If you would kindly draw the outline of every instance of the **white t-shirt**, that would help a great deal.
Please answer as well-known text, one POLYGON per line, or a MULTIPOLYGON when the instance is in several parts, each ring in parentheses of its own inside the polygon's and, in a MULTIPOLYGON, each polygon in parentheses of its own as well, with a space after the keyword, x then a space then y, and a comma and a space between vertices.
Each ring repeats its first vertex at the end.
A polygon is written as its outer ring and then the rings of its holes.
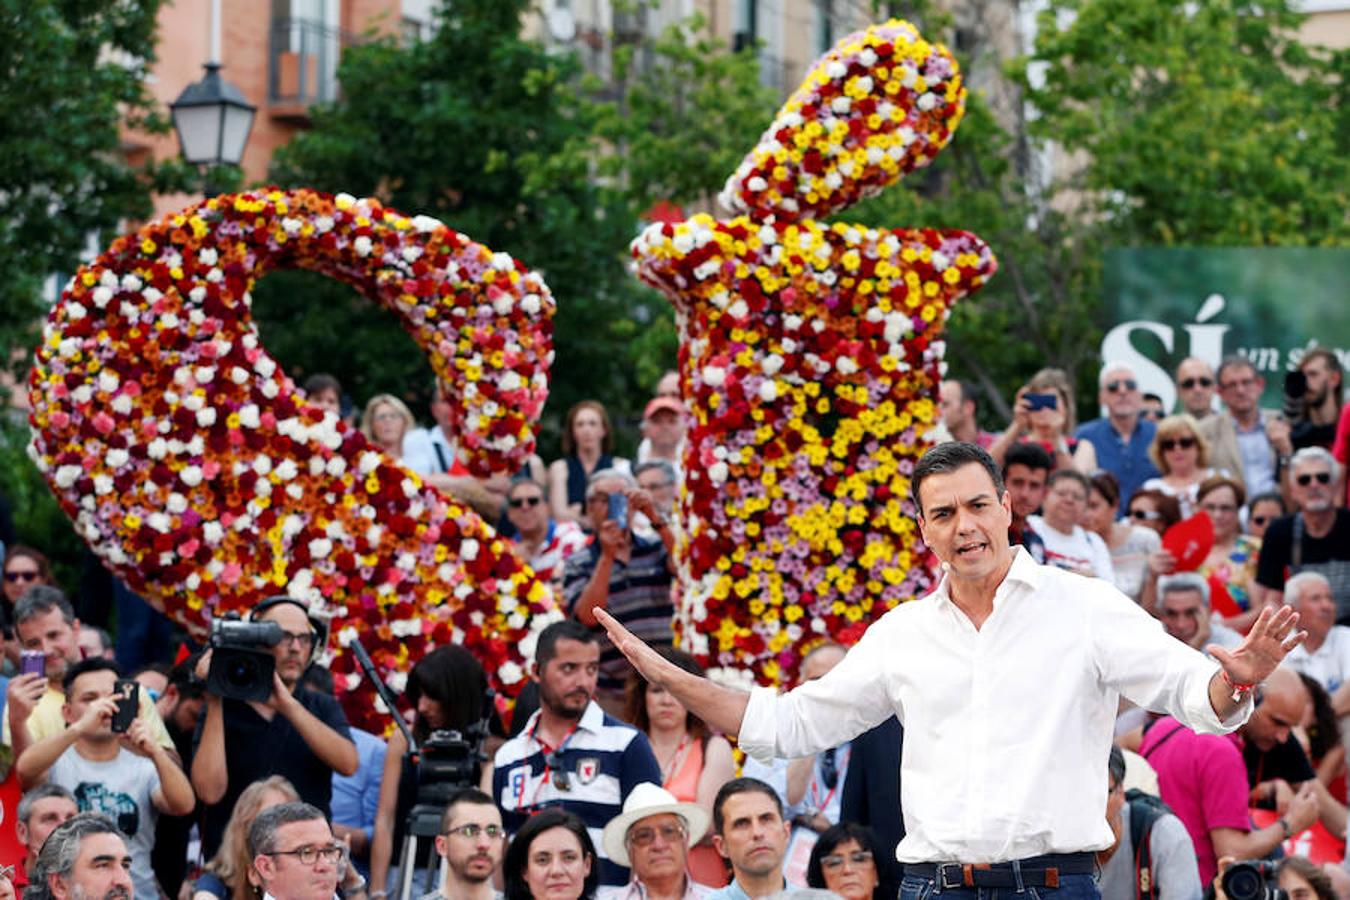
POLYGON ((1334 625, 1320 647, 1311 654, 1304 643, 1296 647, 1285 657, 1285 665, 1318 681, 1330 694, 1350 678, 1350 627, 1334 625))
POLYGON ((48 771, 48 780, 71 791, 81 812, 90 811, 106 814, 128 839, 128 847, 132 859, 131 872, 136 897, 158 898, 159 889, 151 864, 158 815, 151 798, 160 785, 158 771, 150 760, 122 748, 114 759, 106 761, 87 760, 72 746, 61 755, 48 771))
POLYGON ((1115 578, 1109 549, 1099 535, 1075 525, 1071 533, 1060 532, 1049 525, 1041 515, 1028 516, 1029 523, 1038 536, 1042 538, 1045 549, 1045 564, 1073 571, 1090 570, 1096 576, 1114 584, 1115 578))

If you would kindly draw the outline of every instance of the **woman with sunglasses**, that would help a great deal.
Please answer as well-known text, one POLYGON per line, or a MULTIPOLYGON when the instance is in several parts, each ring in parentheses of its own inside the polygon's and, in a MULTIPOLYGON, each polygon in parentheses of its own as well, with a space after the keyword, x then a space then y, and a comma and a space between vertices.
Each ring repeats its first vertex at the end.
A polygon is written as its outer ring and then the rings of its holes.
MULTIPOLYGON (((435 731, 456 731, 473 741, 470 729, 484 718, 488 683, 483 667, 469 651, 456 643, 438 648, 417 662, 408 675, 405 694, 414 714, 411 731, 420 747, 435 731)), ((398 892, 396 869, 390 862, 400 859, 408 815, 417 801, 418 773, 408 753, 408 743, 401 730, 395 729, 388 740, 376 814, 370 858, 369 897, 373 900, 398 892)), ((431 841, 424 841, 415 864, 420 870, 436 859, 431 841)), ((478 762, 474 759, 468 783, 477 784, 479 780, 478 762)), ((416 883, 415 897, 426 892, 416 883)))
POLYGON ((1207 514, 1213 524, 1214 544, 1198 571, 1205 577, 1214 576, 1225 588, 1230 598, 1240 611, 1238 615, 1224 618, 1224 624, 1245 634, 1260 612, 1261 604, 1252 602, 1250 587, 1254 583, 1261 541, 1241 532, 1239 514, 1245 501, 1245 488, 1237 480, 1220 475, 1205 480, 1198 488, 1197 497, 1199 508, 1207 514))
POLYGON ((1176 498, 1181 508, 1182 518, 1187 518, 1195 512, 1198 487, 1204 480, 1219 473, 1208 467, 1210 448, 1208 442, 1200 435, 1198 423, 1186 413, 1165 418, 1158 425, 1154 440, 1148 451, 1149 456, 1162 475, 1144 482, 1142 488, 1158 490, 1176 498))
POLYGON ((17 670, 21 649, 13 631, 13 611, 18 599, 34 585, 53 585, 54 581, 49 560, 43 553, 31 547, 17 544, 6 549, 4 553, 2 594, 0 592, 0 624, 4 630, 4 674, 11 674, 17 670))
POLYGON ((1278 492, 1272 491, 1255 495, 1248 501, 1245 529, 1248 535, 1258 540, 1264 537, 1266 530, 1273 521, 1288 514, 1283 497, 1278 492))
POLYGON ((883 896, 876 861, 879 848, 872 829, 850 822, 841 822, 823 832, 811 851, 807 872, 807 882, 809 887, 827 890, 847 900, 879 900, 883 896))

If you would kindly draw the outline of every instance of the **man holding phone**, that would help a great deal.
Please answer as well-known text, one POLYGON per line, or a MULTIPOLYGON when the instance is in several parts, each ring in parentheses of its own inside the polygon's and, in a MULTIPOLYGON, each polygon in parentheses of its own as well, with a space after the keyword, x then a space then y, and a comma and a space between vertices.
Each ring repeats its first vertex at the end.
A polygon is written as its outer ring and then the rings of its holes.
MULTIPOLYGON (((597 627, 594 609, 603 608, 651 645, 671 645, 672 585, 674 535, 668 520, 657 508, 649 493, 639 488, 632 476, 620 469, 607 469, 595 472, 588 481, 585 513, 594 536, 590 545, 573 553, 566 562, 564 592, 570 613, 586 626, 597 627), (645 540, 632 531, 632 513, 640 512, 648 519, 660 540, 645 540)), ((624 683, 631 666, 605 638, 603 642, 596 701, 615 716, 621 709, 624 683)))
POLYGON ((80 811, 105 813, 128 838, 136 896, 154 897, 160 894, 151 864, 158 814, 186 815, 196 802, 188 779, 172 755, 152 739, 148 724, 136 715, 139 698, 136 683, 120 680, 115 664, 103 658, 92 658, 71 666, 65 673, 63 716, 68 728, 30 746, 15 764, 19 780, 24 789, 47 780, 72 792, 80 811))
MULTIPOLYGON (((62 712, 65 696, 63 681, 68 668, 81 661, 78 640, 80 625, 69 602, 59 588, 36 584, 21 596, 14 608, 15 631, 25 655, 21 662, 21 675, 11 678, 7 690, 6 713, 0 735, 13 749, 17 760, 32 744, 65 731, 66 725, 62 712)), ((176 756, 174 745, 149 696, 142 691, 138 703, 138 717, 144 720, 153 741, 176 756)))

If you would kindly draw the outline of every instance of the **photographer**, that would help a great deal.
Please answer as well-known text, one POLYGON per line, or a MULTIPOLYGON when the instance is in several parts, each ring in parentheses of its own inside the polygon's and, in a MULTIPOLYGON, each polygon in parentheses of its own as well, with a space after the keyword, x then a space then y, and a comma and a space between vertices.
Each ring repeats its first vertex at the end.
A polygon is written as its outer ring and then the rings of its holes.
POLYGON ((1297 369, 1289 373, 1284 383, 1284 412, 1291 425, 1290 439, 1294 450, 1314 446, 1330 449, 1334 440, 1341 403, 1343 372, 1340 362, 1333 352, 1325 348, 1317 348, 1309 351, 1303 356, 1297 369))
MULTIPOLYGON (((252 782, 273 775, 284 775, 296 788, 301 798, 329 814, 332 772, 350 775, 358 769, 358 756, 344 715, 335 699, 299 687, 300 677, 326 636, 325 630, 309 617, 307 607, 291 597, 279 596, 262 601, 251 613, 250 623, 277 623, 282 639, 269 649, 275 664, 270 695, 266 701, 233 699, 221 696, 221 689, 210 676, 212 657, 221 650, 217 646, 204 655, 198 666, 198 676, 207 680, 207 704, 197 732, 191 769, 192 783, 204 807, 202 827, 202 854, 209 859, 218 848, 231 811, 241 792, 252 782)), ((253 653, 269 653, 266 648, 253 653)))
MULTIPOLYGON (((472 741, 469 730, 484 718, 487 690, 487 678, 482 666, 470 652, 458 645, 447 645, 437 649, 418 662, 408 675, 406 694, 409 704, 416 712, 411 733, 424 752, 437 732, 454 731, 472 741)), ((418 800, 419 775, 402 730, 395 729, 388 741, 371 851, 370 899, 376 900, 397 889, 397 884, 390 881, 391 864, 401 858, 405 828, 409 813, 418 800)), ((472 759, 462 784, 445 786, 473 787, 478 783, 480 768, 477 759, 472 759)), ((432 858, 432 845, 429 840, 416 863, 424 867, 432 858)))
POLYGON ((150 863, 159 813, 183 816, 192 810, 195 800, 188 780, 169 751, 155 743, 144 720, 130 717, 125 733, 114 732, 114 719, 122 697, 116 665, 103 658, 91 658, 69 667, 64 678, 66 730, 32 745, 17 762, 17 774, 23 788, 45 780, 70 790, 82 812, 105 813, 126 836, 131 855, 131 874, 137 896, 154 897, 160 892, 150 863))

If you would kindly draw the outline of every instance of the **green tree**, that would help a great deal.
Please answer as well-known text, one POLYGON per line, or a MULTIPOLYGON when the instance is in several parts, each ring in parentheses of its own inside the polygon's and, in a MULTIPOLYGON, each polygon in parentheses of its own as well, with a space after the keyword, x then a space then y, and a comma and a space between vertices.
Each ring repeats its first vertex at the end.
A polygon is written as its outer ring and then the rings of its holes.
POLYGON ((92 234, 106 239, 124 219, 142 217, 150 212, 151 169, 130 165, 122 149, 123 129, 161 130, 166 126, 145 86, 145 76, 154 58, 156 16, 162 0, 0 0, 0 284, 5 285, 0 306, 0 348, 30 346, 43 313, 42 282, 53 273, 72 273, 92 234))

